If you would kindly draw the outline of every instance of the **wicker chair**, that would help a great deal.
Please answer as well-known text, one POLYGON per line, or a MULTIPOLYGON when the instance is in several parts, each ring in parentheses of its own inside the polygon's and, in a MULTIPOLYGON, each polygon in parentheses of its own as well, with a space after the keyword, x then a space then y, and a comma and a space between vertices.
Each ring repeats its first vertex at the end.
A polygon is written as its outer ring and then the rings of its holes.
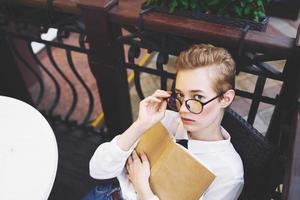
POLYGON ((230 133, 231 137, 231 141, 236 150, 240 155, 243 162, 244 168, 244 187, 241 195, 239 199, 256 199, 254 200, 263 199, 270 199, 274 190, 276 186, 272 178, 277 173, 276 164, 278 160, 275 151, 275 149, 268 140, 239 115, 232 110, 227 108, 222 122, 222 126, 230 133))

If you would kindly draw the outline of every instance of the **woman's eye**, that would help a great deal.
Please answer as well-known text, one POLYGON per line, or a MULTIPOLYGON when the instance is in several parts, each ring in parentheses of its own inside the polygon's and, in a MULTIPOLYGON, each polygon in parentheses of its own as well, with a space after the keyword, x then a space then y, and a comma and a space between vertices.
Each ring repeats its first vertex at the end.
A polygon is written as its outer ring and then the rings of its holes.
POLYGON ((183 98, 184 96, 184 95, 180 93, 176 93, 176 98, 183 98))
POLYGON ((195 95, 194 98, 198 100, 203 100, 204 97, 201 95, 195 95))

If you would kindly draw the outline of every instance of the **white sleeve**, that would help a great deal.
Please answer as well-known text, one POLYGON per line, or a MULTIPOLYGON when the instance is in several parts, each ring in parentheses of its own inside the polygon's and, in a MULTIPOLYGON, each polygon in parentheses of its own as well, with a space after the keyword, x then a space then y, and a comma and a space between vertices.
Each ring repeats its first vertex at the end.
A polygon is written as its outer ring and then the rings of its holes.
POLYGON ((164 118, 161 121, 161 122, 163 125, 168 131, 172 136, 175 136, 177 128, 178 128, 178 113, 173 111, 167 110, 166 110, 164 118))
POLYGON ((161 200, 155 195, 153 196, 149 199, 146 200, 161 200))
POLYGON ((129 156, 130 155, 137 144, 137 142, 127 151, 122 150, 118 145, 117 146, 116 140, 118 136, 116 136, 111 142, 107 142, 100 145, 96 150, 91 159, 89 165, 91 178, 92 177, 96 179, 107 179, 116 177, 121 174, 122 171, 129 156))
POLYGON ((202 200, 221 200, 219 199, 226 200, 237 200, 239 197, 242 191, 244 182, 242 181, 244 180, 233 180, 231 181, 230 181, 221 185, 219 184, 218 186, 209 188, 208 189, 203 195, 201 199, 202 200))

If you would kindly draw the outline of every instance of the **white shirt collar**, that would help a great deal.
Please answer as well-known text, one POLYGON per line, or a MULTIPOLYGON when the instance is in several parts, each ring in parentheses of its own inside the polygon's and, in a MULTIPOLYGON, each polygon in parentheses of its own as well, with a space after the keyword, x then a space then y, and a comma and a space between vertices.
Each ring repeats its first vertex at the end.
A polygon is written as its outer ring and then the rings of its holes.
POLYGON ((206 141, 190 139, 188 141, 188 150, 193 153, 210 153, 224 151, 229 147, 232 146, 231 141, 230 143, 231 137, 227 131, 222 127, 221 130, 221 132, 224 138, 225 138, 224 140, 214 141, 206 141))
POLYGON ((179 126, 176 131, 175 138, 178 139, 187 139, 188 141, 188 150, 193 153, 210 153, 224 151, 233 145, 230 143, 231 138, 230 134, 222 127, 221 128, 221 132, 223 136, 225 139, 224 140, 212 141, 206 141, 200 140, 188 139, 187 131, 186 130, 183 126, 183 124, 179 122, 179 126))

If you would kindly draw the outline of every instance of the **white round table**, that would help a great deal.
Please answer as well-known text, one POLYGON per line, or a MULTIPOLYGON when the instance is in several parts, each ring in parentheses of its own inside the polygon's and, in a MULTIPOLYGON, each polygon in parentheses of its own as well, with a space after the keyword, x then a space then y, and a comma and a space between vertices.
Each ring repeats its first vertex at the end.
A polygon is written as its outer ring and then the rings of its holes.
POLYGON ((52 129, 44 117, 33 107, 19 100, 12 98, 0 96, 0 200, 43 200, 48 198, 53 185, 56 173, 58 160, 58 153, 56 140, 52 129))

